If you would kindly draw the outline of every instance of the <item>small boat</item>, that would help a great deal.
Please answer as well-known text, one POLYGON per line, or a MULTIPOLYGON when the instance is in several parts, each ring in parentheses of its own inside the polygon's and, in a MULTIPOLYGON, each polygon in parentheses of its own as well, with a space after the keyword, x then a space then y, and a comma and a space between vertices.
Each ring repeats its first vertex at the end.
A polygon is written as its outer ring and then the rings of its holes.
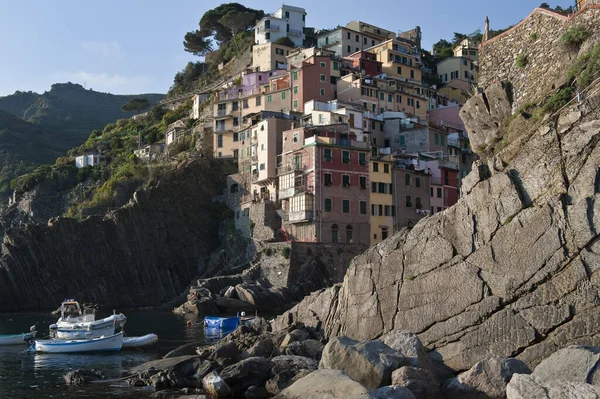
POLYGON ((204 319, 204 324, 205 328, 209 329, 232 330, 236 329, 239 326, 240 320, 238 316, 226 318, 224 317, 210 316, 206 316, 204 319))
POLYGON ((110 336, 80 340, 58 340, 54 339, 50 340, 35 340, 31 347, 27 350, 34 352, 55 353, 70 353, 93 352, 98 352, 117 351, 121 350, 123 343, 123 333, 122 332, 110 336))
POLYGON ((122 347, 123 349, 130 348, 137 348, 149 346, 156 344, 158 341, 158 336, 152 333, 139 337, 124 337, 122 347))
POLYGON ((254 316, 246 316, 245 312, 238 313, 238 318, 240 319, 240 323, 241 325, 250 326, 252 325, 254 321, 258 316, 256 311, 254 316))
POLYGON ((67 340, 72 339, 86 339, 95 338, 112 335, 120 331, 123 327, 127 319, 123 314, 114 314, 106 318, 95 320, 95 309, 87 309, 82 313, 81 308, 78 302, 72 299, 67 299, 61 305, 61 316, 55 324, 50 325, 50 336, 57 339, 67 340))
POLYGON ((0 346, 11 345, 16 345, 25 344, 29 342, 34 339, 37 332, 33 331, 29 333, 25 333, 10 335, 0 335, 0 346))

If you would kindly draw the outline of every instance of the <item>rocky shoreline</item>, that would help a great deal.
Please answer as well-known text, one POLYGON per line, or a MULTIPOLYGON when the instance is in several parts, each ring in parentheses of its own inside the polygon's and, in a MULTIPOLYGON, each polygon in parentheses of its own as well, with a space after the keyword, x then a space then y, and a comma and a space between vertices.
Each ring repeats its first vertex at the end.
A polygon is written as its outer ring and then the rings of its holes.
MULTIPOLYGON (((405 331, 393 331, 374 340, 358 341, 345 337, 334 337, 327 341, 318 330, 298 324, 281 331, 273 331, 271 324, 259 317, 251 326, 242 326, 213 346, 195 348, 195 354, 179 356, 168 355, 164 358, 143 364, 132 369, 126 379, 130 385, 138 387, 152 387, 155 398, 199 399, 203 398, 292 399, 335 399, 339 398, 368 399, 466 399, 491 398, 495 399, 556 398, 600 398, 600 347, 572 346, 559 350, 536 366, 533 372, 522 360, 497 356, 482 360, 466 371, 455 375, 450 375, 429 357, 429 352, 416 335, 405 331)), ((64 377, 68 384, 81 384, 104 378, 93 370, 79 370, 64 377)))

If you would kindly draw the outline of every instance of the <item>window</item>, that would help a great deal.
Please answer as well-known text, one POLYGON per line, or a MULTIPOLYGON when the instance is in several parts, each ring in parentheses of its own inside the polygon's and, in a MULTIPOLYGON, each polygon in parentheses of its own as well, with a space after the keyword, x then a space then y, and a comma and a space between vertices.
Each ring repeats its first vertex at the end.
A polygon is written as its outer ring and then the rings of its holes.
POLYGON ((361 176, 360 175, 359 180, 360 189, 366 190, 367 186, 367 178, 365 176, 361 176))
POLYGON ((359 153, 359 164, 361 165, 365 165, 366 163, 366 154, 364 153, 359 153))
POLYGON ((381 183, 378 183, 378 193, 380 193, 385 194, 386 192, 386 185, 387 184, 379 182, 381 183))
POLYGON ((415 205, 416 209, 422 209, 421 199, 420 197, 416 197, 415 200, 415 205))
MULTIPOLYGON (((433 187, 430 187, 430 195, 433 199, 434 195, 434 191, 433 187)), ((433 211, 432 212, 433 214, 433 211)))
POLYGON ((377 191, 377 184, 376 182, 372 182, 372 186, 371 191, 372 193, 376 193, 377 191))
POLYGON ((375 213, 375 206, 373 203, 371 206, 371 214, 372 216, 376 216, 375 213))
POLYGON ((320 74, 320 80, 321 82, 325 82, 326 80, 326 75, 322 74, 320 74))
POLYGON ((396 97, 396 101, 398 105, 401 105, 402 101, 402 97, 401 95, 397 95, 396 97))
POLYGON ((347 47, 347 52, 350 53, 351 53, 351 47, 349 44, 347 47))
POLYGON ((363 39, 363 42, 366 46, 368 44, 368 40, 365 36, 363 39))
POLYGON ((381 123, 379 125, 379 129, 382 133, 384 130, 384 125, 385 124, 381 123))
POLYGON ((285 11, 285 18, 289 19, 290 15, 289 11, 285 11))
POLYGON ((342 175, 342 186, 345 188, 349 188, 350 186, 350 176, 348 175, 342 175))
POLYGON ((346 199, 342 200, 342 212, 345 214, 349 214, 350 212, 350 201, 346 199))
POLYGON ((437 198, 442 198, 442 190, 441 188, 437 188, 437 198))
POLYGON ((397 74, 401 75, 402 73, 402 69, 399 65, 397 68, 397 74))
POLYGON ((360 42, 359 35, 356 35, 355 37, 355 41, 358 42, 360 42))
POLYGON ((437 146, 439 143, 439 137, 438 133, 435 133, 434 136, 434 142, 437 146))
POLYGON ((412 70, 411 69, 410 74, 411 79, 414 79, 415 73, 414 75, 414 70, 412 70))
POLYGON ((385 97, 385 95, 382 91, 380 94, 380 100, 383 101, 385 97))
POLYGON ((325 89, 323 88, 320 89, 320 94, 321 96, 325 96, 325 89))
POLYGON ((259 169, 261 170, 265 170, 265 164, 263 163, 261 163, 259 169))
POLYGON ((342 151, 342 162, 345 164, 350 164, 350 152, 348 151, 342 151))
POLYGON ((265 34, 265 38, 266 40, 270 40, 270 32, 266 32, 265 34))
POLYGON ((413 106, 415 105, 414 101, 415 100, 411 98, 407 98, 407 103, 409 106, 413 106))
POLYGON ((384 167, 384 173, 389 173, 389 164, 385 164, 383 165, 384 167))
POLYGON ((384 210, 384 216, 390 216, 391 212, 391 206, 389 205, 385 205, 384 210))
POLYGON ((284 100, 286 97, 286 91, 283 91, 281 94, 281 98, 284 100))
POLYGON ((409 195, 407 196, 406 197, 406 207, 412 207, 411 196, 409 195))
POLYGON ((268 95, 267 98, 267 103, 271 103, 272 101, 272 95, 268 95))
POLYGON ((299 131, 298 133, 297 131, 293 133, 293 142, 296 143, 298 142, 299 136, 299 131))
POLYGON ((420 186, 420 178, 415 178, 415 187, 419 188, 420 186))
POLYGON ((326 63, 324 62, 320 62, 320 67, 322 68, 326 68, 326 63))
POLYGON ((298 80, 298 71, 294 71, 292 75, 293 75, 293 80, 298 80))
POLYGON ((238 158, 239 154, 239 152, 236 148, 236 150, 233 150, 233 156, 234 158, 238 158))
POLYGON ((400 143, 401 146, 405 146, 405 136, 401 136, 399 137, 400 143))
POLYGON ((347 39, 351 39, 351 32, 347 32, 347 39))
POLYGON ((409 186, 411 181, 411 177, 410 174, 405 174, 405 185, 409 186))
POLYGON ((304 13, 302 16, 302 20, 305 21, 305 19, 306 15, 304 13))
POLYGON ((233 141, 236 142, 238 141, 239 137, 238 133, 233 133, 233 141))
POLYGON ((379 170, 378 166, 380 165, 376 162, 373 162, 373 170, 374 172, 378 172, 379 170))
POLYGON ((261 104, 261 98, 262 97, 258 96, 256 98, 256 106, 260 106, 261 104))
POLYGON ((357 48, 356 46, 355 51, 358 52, 359 50, 358 46, 357 48))
POLYGON ((223 146, 223 136, 222 134, 218 134, 217 137, 217 148, 222 148, 223 146))
POLYGON ((234 127, 239 125, 239 119, 238 117, 234 117, 233 120, 233 125, 234 127))
POLYGON ((248 101, 249 100, 245 99, 243 101, 243 108, 245 109, 249 108, 248 101))
POLYGON ((372 46, 375 46, 375 40, 372 40, 372 46))
POLYGON ((237 111, 238 109, 238 103, 239 102, 235 101, 233 102, 232 103, 232 111, 237 111))
POLYGON ((332 174, 330 173, 325 173, 324 176, 324 182, 325 186, 332 186, 333 183, 332 178, 332 174))
POLYGON ((444 135, 440 135, 440 142, 441 146, 444 146, 445 144, 445 137, 444 135))
POLYGON ((296 108, 294 109, 298 108, 298 100, 294 100, 293 103, 293 108, 296 108))
POLYGON ((298 87, 299 86, 295 85, 293 87, 293 94, 297 94, 298 92, 298 87))
POLYGON ((286 32, 289 33, 290 31, 290 25, 288 24, 286 24, 286 32))
POLYGON ((333 69, 335 70, 339 70, 339 62, 337 61, 333 61, 333 69))
POLYGON ((359 206, 360 210, 360 214, 362 215, 366 215, 367 213, 367 202, 365 201, 360 201, 359 206))
POLYGON ((346 228, 346 242, 348 243, 352 243, 353 241, 353 230, 351 225, 348 225, 346 228))
POLYGON ((468 66, 467 60, 466 59, 462 59, 462 64, 466 66, 467 64, 468 66))
POLYGON ((378 207, 378 216, 383 216, 383 205, 379 204, 378 207))
POLYGON ((328 198, 325 198, 324 203, 324 208, 325 212, 332 212, 332 199, 328 198))
POLYGON ((418 99, 416 102, 416 108, 420 109, 418 108, 420 108, 420 102, 418 99))
POLYGON ((388 102, 393 102, 393 94, 388 94, 388 102))
POLYGON ((332 243, 337 243, 338 241, 338 228, 337 224, 333 224, 331 227, 331 239, 332 243))
POLYGON ((276 48, 276 54, 278 55, 282 55, 283 57, 284 53, 284 50, 280 48, 276 48))
POLYGON ((442 208, 441 207, 437 207, 437 212, 441 212, 442 210, 442 208))

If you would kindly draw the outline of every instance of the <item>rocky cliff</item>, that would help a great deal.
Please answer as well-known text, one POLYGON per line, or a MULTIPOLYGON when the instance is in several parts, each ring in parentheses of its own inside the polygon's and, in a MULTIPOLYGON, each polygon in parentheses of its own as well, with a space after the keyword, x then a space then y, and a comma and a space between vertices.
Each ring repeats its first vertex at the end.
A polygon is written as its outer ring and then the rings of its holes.
POLYGON ((573 344, 600 345, 600 299, 597 292, 600 279, 600 146, 600 85, 589 88, 580 102, 574 100, 560 111, 539 121, 526 115, 510 115, 513 106, 510 81, 489 84, 466 104, 461 113, 473 142, 500 143, 493 149, 481 154, 485 157, 463 182, 462 197, 454 207, 421 221, 411 230, 403 230, 355 259, 342 284, 313 294, 276 321, 277 329, 295 321, 322 329, 328 337, 342 335, 361 340, 374 339, 391 330, 408 330, 417 334, 430 351, 431 357, 455 370, 466 370, 480 360, 495 355, 518 357, 531 368, 557 349, 573 344))
POLYGON ((118 308, 161 304, 181 293, 193 277, 201 274, 211 252, 219 245, 218 234, 219 221, 210 199, 224 189, 225 179, 218 161, 199 159, 182 165, 163 176, 155 187, 136 192, 129 204, 102 217, 94 216, 81 221, 65 218, 54 218, 47 223, 7 229, 1 249, 0 264, 0 310, 7 311, 54 308, 66 297, 74 297, 80 300, 118 308))

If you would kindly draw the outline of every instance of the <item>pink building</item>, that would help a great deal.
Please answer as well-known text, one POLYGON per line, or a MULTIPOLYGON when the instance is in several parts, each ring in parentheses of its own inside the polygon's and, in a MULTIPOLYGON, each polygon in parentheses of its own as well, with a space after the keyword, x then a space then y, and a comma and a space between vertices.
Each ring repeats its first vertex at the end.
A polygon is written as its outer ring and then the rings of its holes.
POLYGON ((300 67, 292 66, 290 73, 291 77, 292 103, 292 111, 297 112, 303 112, 305 103, 311 100, 326 101, 335 99, 336 95, 336 82, 340 75, 340 64, 339 60, 330 56, 323 56, 315 55, 303 61, 300 67))

